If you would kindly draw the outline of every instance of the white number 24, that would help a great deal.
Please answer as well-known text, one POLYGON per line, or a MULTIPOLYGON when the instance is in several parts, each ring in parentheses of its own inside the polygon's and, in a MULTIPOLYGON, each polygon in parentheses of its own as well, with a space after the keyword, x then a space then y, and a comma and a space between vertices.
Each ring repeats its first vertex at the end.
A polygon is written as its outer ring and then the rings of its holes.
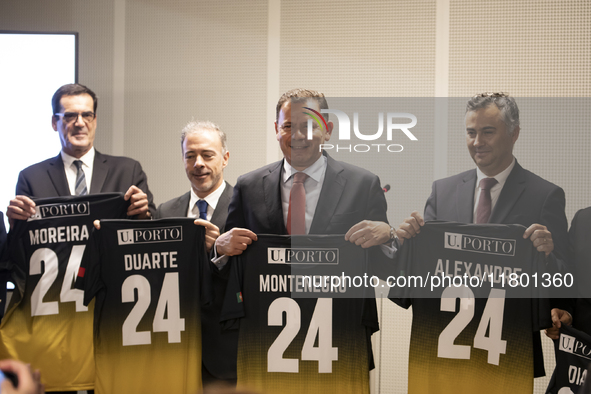
MULTIPOLYGON (((442 358, 463 359, 470 359, 471 347, 467 345, 454 345, 455 340, 474 317, 475 300, 473 291, 467 287, 448 287, 443 291, 441 301, 441 311, 455 312, 456 304, 456 299, 460 298, 460 307, 458 313, 440 334, 438 342, 438 357, 442 358)), ((506 340, 502 340, 502 331, 505 300, 505 290, 497 289, 491 289, 490 293, 474 338, 473 348, 488 350, 488 364, 499 365, 500 354, 506 354, 506 340), (490 335, 486 337, 487 327, 490 335)))
MULTIPOLYGON (((301 325, 301 311, 297 302, 291 298, 281 297, 272 302, 268 310, 268 326, 283 326, 283 312, 286 316, 285 326, 268 350, 267 367, 267 372, 278 372, 299 373, 299 359, 282 358, 284 353, 299 332, 301 325)), ((305 339, 301 353, 301 360, 307 360, 318 361, 318 373, 332 373, 332 361, 338 361, 338 348, 332 346, 332 299, 320 298, 317 302, 305 339), (318 347, 314 345, 318 336, 318 347)))
MULTIPOLYGON (((122 336, 123 346, 144 345, 151 344, 151 331, 137 331, 137 327, 145 314, 151 303, 151 289, 149 281, 143 275, 131 275, 125 279, 122 285, 122 303, 135 302, 135 290, 138 290, 138 299, 122 326, 122 336)), ((154 315, 152 327, 153 332, 168 332, 168 343, 181 343, 181 332, 185 330, 185 319, 180 317, 179 275, 178 272, 167 272, 165 274, 160 294, 154 315)))
MULTIPOLYGON (((30 258, 29 271, 30 276, 43 274, 34 289, 31 296, 31 316, 42 316, 59 314, 59 305, 58 301, 43 301, 43 299, 57 278, 59 270, 59 262, 57 254, 51 249, 47 248, 40 248, 35 251, 30 258), (42 263, 44 270, 42 274, 42 263)), ((72 288, 73 284, 76 279, 85 247, 85 245, 74 245, 68 260, 67 266, 60 292, 60 302, 75 302, 76 308, 76 312, 83 312, 89 309, 83 305, 83 298, 84 294, 82 290, 72 288)))

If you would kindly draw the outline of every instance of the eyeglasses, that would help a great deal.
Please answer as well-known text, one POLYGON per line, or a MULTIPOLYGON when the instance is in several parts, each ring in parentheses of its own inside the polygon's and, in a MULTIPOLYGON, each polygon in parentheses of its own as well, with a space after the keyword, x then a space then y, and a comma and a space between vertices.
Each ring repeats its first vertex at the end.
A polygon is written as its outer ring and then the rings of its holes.
POLYGON ((67 123, 71 123, 76 122, 79 116, 82 116, 83 121, 87 123, 91 122, 95 119, 96 115, 94 112, 87 111, 89 112, 76 113, 74 112, 56 113, 53 115, 63 117, 64 121, 67 123))

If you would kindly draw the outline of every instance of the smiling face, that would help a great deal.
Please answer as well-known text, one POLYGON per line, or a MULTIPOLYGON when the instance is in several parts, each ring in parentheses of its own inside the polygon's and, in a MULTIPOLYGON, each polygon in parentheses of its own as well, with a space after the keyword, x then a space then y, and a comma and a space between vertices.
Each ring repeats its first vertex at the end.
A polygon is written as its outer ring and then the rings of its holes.
POLYGON ((512 134, 509 134, 506 126, 501 117, 500 111, 494 104, 487 107, 472 111, 467 112, 465 117, 466 127, 466 140, 469 151, 472 158, 480 170, 489 177, 495 176, 507 168, 511 163, 513 159, 512 149, 519 135, 519 127, 516 127, 512 134))
POLYGON ((313 127, 312 139, 307 139, 307 129, 308 119, 313 119, 303 112, 310 112, 303 107, 308 107, 320 112, 320 108, 318 102, 314 99, 309 99, 305 102, 291 102, 291 100, 286 101, 282 106, 275 124, 276 137, 280 144, 281 149, 287 162, 298 171, 302 171, 312 165, 322 154, 320 146, 330 139, 333 127, 333 123, 328 121, 328 129, 325 129, 324 124, 321 128, 315 121, 312 121, 313 127))
MULTIPOLYGON (((81 157, 89 151, 93 145, 97 123, 96 117, 90 122, 85 121, 82 116, 78 116, 76 120, 69 122, 62 116, 54 115, 52 118, 52 126, 54 130, 59 132, 62 149, 67 154, 77 158, 81 157)), ((88 94, 81 94, 73 96, 64 96, 60 99, 61 113, 72 113, 79 114, 87 112, 93 113, 94 103, 92 97, 88 94)))
POLYGON ((229 156, 229 152, 222 153, 222 144, 219 136, 217 132, 208 130, 201 130, 194 133, 188 134, 182 144, 183 157, 186 173, 191 183, 193 189, 199 198, 204 198, 219 187, 223 182, 223 170, 227 165, 229 156))

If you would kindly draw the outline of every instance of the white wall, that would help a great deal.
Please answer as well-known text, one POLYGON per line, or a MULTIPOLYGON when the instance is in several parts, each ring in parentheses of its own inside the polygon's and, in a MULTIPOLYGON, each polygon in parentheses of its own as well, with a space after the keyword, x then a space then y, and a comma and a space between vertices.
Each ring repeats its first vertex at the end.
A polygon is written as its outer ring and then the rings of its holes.
MULTIPOLYGON (((282 91, 296 87, 311 87, 334 97, 466 97, 485 90, 503 90, 517 97, 589 97, 591 93, 591 34, 591 6, 588 1, 488 0, 483 1, 451 0, 348 1, 276 0, 237 1, 147 0, 3 0, 0 4, 0 29, 51 31, 74 30, 80 32, 80 81, 99 93, 99 121, 96 145, 100 151, 125 154, 142 161, 158 204, 187 191, 188 184, 182 168, 178 135, 183 125, 193 117, 217 122, 227 131, 231 155, 226 177, 232 184, 240 174, 255 169, 278 156, 270 128, 276 100, 282 91)), ((557 118, 536 112, 535 100, 521 105, 524 121, 515 154, 524 167, 564 187, 567 195, 567 216, 570 221, 576 210, 591 205, 590 159, 591 137, 580 125, 569 123, 571 114, 589 113, 584 101, 573 100, 557 118)), ((449 120, 433 126, 434 133, 422 138, 418 147, 393 158, 390 165, 375 171, 393 187, 387 195, 390 222, 397 224, 414 209, 422 210, 433 179, 473 167, 464 145, 462 127, 463 109, 445 104, 438 108, 449 120)), ((386 300, 380 302, 382 332, 375 337, 377 367, 374 377, 374 392, 401 393, 406 391, 406 359, 411 315, 386 300)), ((543 392, 547 379, 536 382, 536 392, 543 392)), ((54 58, 47 61, 59 62, 59 50, 54 58)))

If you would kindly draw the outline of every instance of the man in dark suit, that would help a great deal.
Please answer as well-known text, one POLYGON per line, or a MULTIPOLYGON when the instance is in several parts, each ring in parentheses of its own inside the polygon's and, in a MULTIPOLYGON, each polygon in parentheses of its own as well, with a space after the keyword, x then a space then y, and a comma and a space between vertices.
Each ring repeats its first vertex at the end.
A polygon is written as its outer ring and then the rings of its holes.
POLYGON ((129 158, 112 156, 99 153, 93 146, 97 122, 97 98, 94 92, 85 86, 78 84, 67 84, 57 90, 52 99, 53 114, 52 119, 52 128, 59 133, 62 149, 58 156, 33 165, 20 172, 16 188, 16 197, 10 201, 7 212, 10 221, 28 219, 34 212, 35 205, 31 198, 92 194, 104 192, 124 192, 126 200, 130 201, 128 215, 140 218, 149 218, 155 211, 152 194, 149 190, 146 176, 139 162, 129 158))
POLYGON ((149 190, 146 175, 138 161, 125 157, 119 157, 102 154, 95 150, 93 146, 97 124, 97 98, 95 93, 84 85, 76 84, 68 84, 59 88, 52 97, 52 127, 59 134, 62 150, 57 156, 33 165, 20 172, 16 188, 16 197, 10 201, 6 212, 11 224, 16 220, 25 220, 35 213, 35 204, 31 198, 36 198, 91 194, 107 192, 118 192, 125 193, 125 199, 131 201, 126 215, 141 219, 148 219, 155 211, 152 194, 149 190))
MULTIPOLYGON (((548 260, 558 265, 565 261, 567 246, 567 222, 565 214, 565 194, 561 188, 522 168, 513 156, 513 147, 519 136, 519 111, 514 98, 502 93, 484 93, 475 96, 468 101, 465 118, 467 146, 477 168, 434 182, 431 194, 425 205, 424 220, 444 220, 468 223, 487 223, 520 224, 526 227, 523 237, 532 241, 537 250, 545 253, 548 260)), ((401 242, 418 234, 424 221, 421 215, 415 211, 398 227, 397 234, 401 242)), ((544 376, 543 358, 539 333, 534 333, 534 376, 544 376)))
MULTIPOLYGON (((225 228, 228 209, 233 192, 233 187, 223 180, 223 170, 228 164, 229 155, 225 134, 218 126, 211 122, 199 122, 191 121, 183 129, 181 135, 181 145, 186 174, 191 183, 190 191, 159 206, 155 218, 180 217, 200 218, 194 223, 206 226, 206 244, 209 251, 219 235, 225 228)), ((212 268, 213 275, 214 303, 210 306, 201 309, 202 327, 202 378, 204 386, 217 381, 224 381, 232 385, 236 384, 237 331, 222 331, 219 321, 223 298, 227 284, 227 275, 228 267, 220 269, 212 268)))
POLYGON ((314 123, 311 138, 307 137, 307 127, 310 109, 318 112, 329 107, 323 94, 312 90, 296 89, 284 93, 277 104, 275 126, 276 136, 285 158, 240 177, 235 187, 226 225, 227 232, 218 237, 216 248, 217 254, 229 256, 241 254, 256 237, 256 233, 279 234, 333 234, 346 233, 345 238, 349 241, 365 248, 386 243, 394 236, 393 230, 387 223, 385 198, 378 177, 363 169, 333 159, 321 150, 321 146, 332 137, 333 122, 328 122, 322 127, 314 123), (302 193, 305 197, 300 218, 292 215, 290 204, 292 184, 303 182, 302 193), (300 176, 306 179, 300 181, 295 179, 300 176))
POLYGON ((589 297, 589 290, 591 286, 591 240, 591 207, 577 211, 572 221, 569 233, 569 261, 573 267, 578 298, 574 299, 570 299, 562 306, 564 309, 554 308, 552 312, 553 328, 546 330, 547 336, 553 339, 559 339, 559 329, 562 324, 572 325, 576 328, 591 335, 591 297, 589 297))

